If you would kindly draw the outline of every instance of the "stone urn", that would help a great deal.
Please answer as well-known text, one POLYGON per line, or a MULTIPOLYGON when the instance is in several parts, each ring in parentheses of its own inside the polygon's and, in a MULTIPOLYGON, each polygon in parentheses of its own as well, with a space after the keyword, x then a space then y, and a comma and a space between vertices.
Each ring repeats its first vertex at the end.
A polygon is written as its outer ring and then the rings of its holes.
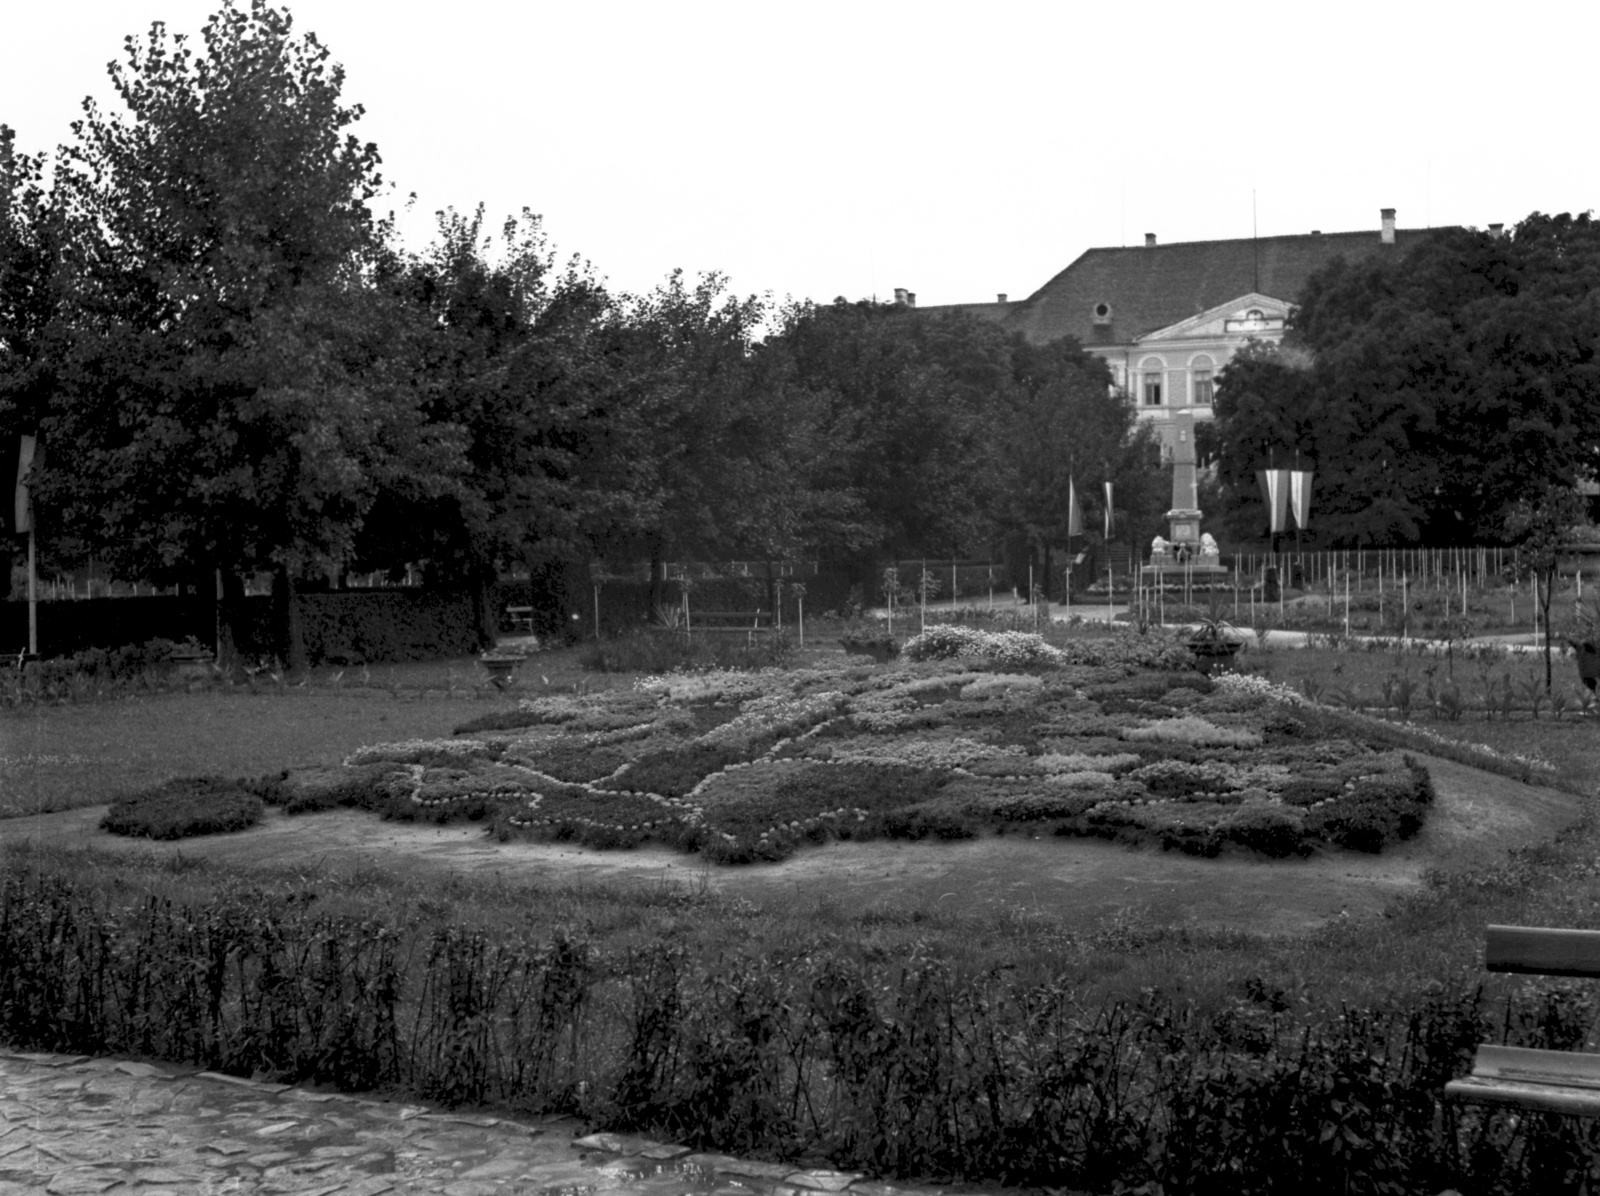
POLYGON ((485 669, 488 674, 490 682, 498 688, 503 689, 512 682, 515 670, 526 658, 522 656, 508 653, 490 652, 480 657, 479 662, 485 669))

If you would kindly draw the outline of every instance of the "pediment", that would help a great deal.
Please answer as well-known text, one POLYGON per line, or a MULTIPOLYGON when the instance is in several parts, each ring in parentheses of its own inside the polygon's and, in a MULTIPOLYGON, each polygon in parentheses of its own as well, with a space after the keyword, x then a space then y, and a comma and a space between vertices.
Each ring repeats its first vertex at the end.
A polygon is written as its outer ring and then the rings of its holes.
POLYGON ((1145 334, 1136 339, 1138 344, 1146 345, 1157 341, 1282 335, 1291 306, 1291 302, 1259 293, 1248 293, 1174 324, 1145 334))

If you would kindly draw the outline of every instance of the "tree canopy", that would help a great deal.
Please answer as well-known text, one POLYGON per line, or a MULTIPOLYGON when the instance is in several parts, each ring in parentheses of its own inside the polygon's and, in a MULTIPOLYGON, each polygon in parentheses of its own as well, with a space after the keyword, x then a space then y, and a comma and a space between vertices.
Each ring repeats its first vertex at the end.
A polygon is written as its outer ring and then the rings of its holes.
POLYGON ((558 267, 538 217, 526 211, 491 233, 482 213, 441 212, 433 245, 412 253, 371 209, 384 187, 378 150, 353 132, 363 110, 343 97, 344 75, 325 47, 264 0, 225 2, 193 42, 156 24, 108 67, 119 107, 108 112, 90 100, 53 164, 19 153, 0 125, 0 432, 32 431, 72 451, 49 453, 34 486, 46 556, 65 566, 91 552, 120 578, 225 588, 224 623, 249 574, 273 573, 281 598, 280 648, 294 658, 293 588, 355 570, 421 568, 428 582, 483 592, 505 566, 581 563, 593 557, 787 559, 813 555, 865 572, 886 556, 984 552, 999 538, 1046 550, 1066 537, 1068 479, 1073 477, 1093 528, 1103 480, 1142 518, 1150 446, 1099 360, 1069 342, 1040 348, 972 317, 936 317, 881 303, 786 304, 733 293, 721 275, 674 273, 645 295, 613 294, 580 259, 558 267))
POLYGON ((1253 474, 1275 450, 1284 468, 1296 452, 1317 470, 1315 525, 1326 544, 1365 544, 1497 542, 1503 535, 1506 513, 1542 478, 1568 485, 1594 476, 1600 456, 1600 291, 1600 227, 1588 216, 1534 214, 1504 238, 1470 230, 1443 230, 1403 257, 1333 263, 1309 280, 1282 349, 1258 348, 1238 354, 1221 373, 1216 413, 1222 470, 1234 530, 1259 534, 1265 523, 1253 474))

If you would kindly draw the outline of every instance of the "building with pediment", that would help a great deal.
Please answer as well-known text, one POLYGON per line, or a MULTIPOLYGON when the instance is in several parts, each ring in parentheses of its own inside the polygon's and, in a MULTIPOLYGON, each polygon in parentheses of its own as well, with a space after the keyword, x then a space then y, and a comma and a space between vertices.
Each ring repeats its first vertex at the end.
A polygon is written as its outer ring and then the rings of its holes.
MULTIPOLYGON (((1197 421, 1211 420, 1217 373, 1249 340, 1280 341, 1292 308, 1310 276, 1337 257, 1353 260, 1377 254, 1406 253, 1436 230, 1397 230, 1394 209, 1382 209, 1380 227, 1366 232, 1322 233, 1159 245, 1155 234, 1147 234, 1143 246, 1089 249, 1027 299, 918 308, 920 314, 963 312, 994 321, 1041 344, 1070 335, 1107 362, 1117 385, 1127 389, 1141 419, 1154 422, 1168 451, 1177 440, 1178 412, 1191 412, 1197 421)), ((899 290, 897 300, 914 306, 914 298, 899 290)))

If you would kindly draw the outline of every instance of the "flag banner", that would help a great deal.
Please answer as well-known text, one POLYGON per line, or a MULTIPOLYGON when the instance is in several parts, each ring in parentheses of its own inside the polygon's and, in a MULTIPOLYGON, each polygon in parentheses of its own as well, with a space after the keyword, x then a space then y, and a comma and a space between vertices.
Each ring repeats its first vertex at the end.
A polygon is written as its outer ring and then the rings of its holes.
POLYGON ((0 439, 0 533, 11 535, 25 534, 29 530, 31 511, 26 475, 36 456, 36 437, 14 435, 0 439))
POLYGON ((1082 534, 1082 517, 1075 489, 1075 483, 1069 476, 1069 509, 1067 535, 1070 537, 1082 534))
POLYGON ((1300 471, 1292 471, 1290 479, 1291 507, 1296 526, 1303 530, 1308 530, 1312 486, 1313 470, 1300 471))
POLYGON ((1285 530, 1289 489, 1289 470, 1269 469, 1258 471, 1258 478, 1267 504, 1271 534, 1277 534, 1285 530))
POLYGON ((1104 538, 1108 542, 1113 538, 1113 513, 1114 509, 1113 498, 1113 484, 1109 481, 1104 483, 1105 497, 1104 538))

